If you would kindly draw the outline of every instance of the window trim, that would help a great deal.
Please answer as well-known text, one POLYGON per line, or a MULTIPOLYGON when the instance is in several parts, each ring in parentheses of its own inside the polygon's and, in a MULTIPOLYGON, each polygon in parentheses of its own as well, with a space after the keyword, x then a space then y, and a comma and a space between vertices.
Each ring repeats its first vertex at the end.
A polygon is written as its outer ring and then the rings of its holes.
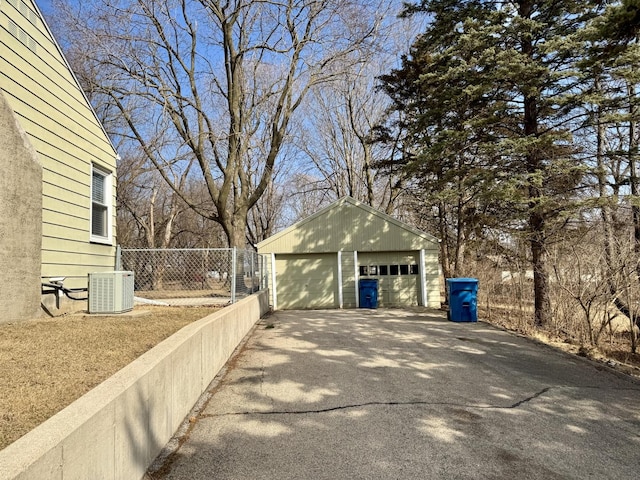
POLYGON ((89 198, 90 202, 90 215, 89 213, 90 226, 89 230, 90 236, 90 242, 111 245, 113 241, 112 236, 112 219, 113 213, 112 188, 113 184, 112 182, 113 174, 110 172, 94 164, 91 164, 91 171, 90 194, 89 198), (95 235, 93 232, 94 204, 106 207, 106 236, 95 235), (96 173, 102 176, 104 180, 104 203, 95 202, 93 194, 93 178, 96 173))

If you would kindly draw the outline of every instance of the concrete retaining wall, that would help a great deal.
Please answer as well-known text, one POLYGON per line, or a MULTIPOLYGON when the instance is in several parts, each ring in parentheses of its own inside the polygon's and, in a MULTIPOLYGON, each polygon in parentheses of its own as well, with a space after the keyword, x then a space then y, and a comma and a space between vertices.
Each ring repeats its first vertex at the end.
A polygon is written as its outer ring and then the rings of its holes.
POLYGON ((0 479, 67 480, 141 479, 145 472, 238 345, 268 308, 268 294, 263 291, 187 326, 146 353, 60 412, 0 452, 0 479))

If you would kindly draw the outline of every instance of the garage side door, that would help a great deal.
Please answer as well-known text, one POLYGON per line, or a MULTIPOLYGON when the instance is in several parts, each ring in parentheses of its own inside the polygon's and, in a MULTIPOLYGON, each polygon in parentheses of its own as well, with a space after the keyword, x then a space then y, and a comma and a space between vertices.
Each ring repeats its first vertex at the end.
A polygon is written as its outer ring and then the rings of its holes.
POLYGON ((313 309, 338 308, 337 281, 337 256, 333 254, 306 254, 296 255, 276 255, 276 280, 277 308, 282 309, 313 309))

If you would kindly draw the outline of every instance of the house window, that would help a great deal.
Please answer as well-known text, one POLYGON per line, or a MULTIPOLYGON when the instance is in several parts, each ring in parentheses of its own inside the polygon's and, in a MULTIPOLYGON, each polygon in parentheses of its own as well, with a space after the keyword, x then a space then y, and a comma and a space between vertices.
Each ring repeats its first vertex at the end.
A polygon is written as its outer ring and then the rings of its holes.
POLYGON ((390 275, 398 275, 399 273, 399 266, 397 265, 390 265, 389 268, 390 271, 389 272, 390 275))
POLYGON ((400 266, 400 275, 408 275, 409 273, 409 266, 405 264, 401 265, 400 266))
POLYGON ((384 276, 388 275, 388 266, 386 265, 380 265, 379 268, 379 275, 384 276))
POLYGON ((413 264, 409 266, 410 268, 410 274, 413 275, 417 275, 419 274, 419 270, 418 265, 414 264, 413 264))
POLYGON ((111 217, 111 174, 101 170, 93 166, 92 171, 91 196, 92 201, 91 206, 91 241, 102 243, 111 243, 111 232, 110 223, 111 217))
POLYGON ((369 275, 368 271, 368 267, 366 266, 360 266, 360 275, 363 276, 367 276, 369 275))

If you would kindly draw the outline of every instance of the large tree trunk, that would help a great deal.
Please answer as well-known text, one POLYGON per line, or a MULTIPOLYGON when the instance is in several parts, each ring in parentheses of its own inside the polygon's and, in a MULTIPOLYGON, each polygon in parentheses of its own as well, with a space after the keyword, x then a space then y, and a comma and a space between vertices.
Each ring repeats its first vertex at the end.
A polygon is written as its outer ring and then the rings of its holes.
POLYGON ((442 270, 445 279, 452 276, 450 253, 449 252, 449 243, 446 214, 446 206, 443 201, 439 201, 438 208, 438 224, 440 239, 440 253, 442 270))
POLYGON ((229 248, 236 248, 235 265, 232 265, 236 274, 232 277, 234 282, 236 295, 244 295, 250 293, 245 284, 244 258, 247 248, 246 229, 248 213, 245 208, 238 211, 236 211, 229 215, 225 215, 226 220, 223 226, 229 240, 229 248))
MULTIPOLYGON (((637 117, 637 110, 634 100, 636 96, 635 86, 628 82, 627 90, 629 102, 629 150, 628 154, 630 190, 632 198, 637 199, 640 188, 637 169, 638 145, 638 141, 636 137, 637 117)), ((636 260, 640 255, 640 206, 635 201, 631 203, 633 229, 634 251, 636 260)), ((636 273, 639 280, 640 278, 640 262, 636 262, 636 273)))
POLYGON ((275 165, 284 159, 282 151, 291 118, 314 85, 328 83, 360 61, 354 53, 369 49, 369 41, 378 30, 378 14, 368 2, 321 0, 262 2, 250 0, 208 1, 166 0, 136 0, 115 9, 106 2, 88 2, 93 15, 84 15, 79 7, 71 6, 60 16, 70 38, 89 44, 91 48, 77 45, 85 74, 104 111, 117 111, 113 134, 128 146, 134 144, 184 204, 206 219, 219 223, 227 235, 230 246, 245 248, 247 211, 259 201, 272 181, 275 165), (196 163, 200 169, 189 173, 190 186, 199 179, 206 186, 209 198, 205 202, 186 185, 177 183, 178 177, 196 163), (357 9, 357 18, 351 15, 357 9))
MULTIPOLYGON (((628 288, 633 279, 624 276, 628 272, 623 267, 623 263, 620 248, 616 241, 615 225, 619 222, 614 207, 618 204, 619 192, 619 186, 614 181, 614 188, 610 199, 607 190, 608 180, 604 165, 605 157, 605 128, 601 120, 601 115, 598 110, 597 115, 598 126, 597 131, 598 190, 601 203, 601 216, 603 224, 605 261, 608 272, 607 279, 609 291, 613 298, 613 303, 618 310, 640 328, 640 316, 634 310, 631 304, 621 295, 624 288, 628 288)), ((632 197, 637 198, 639 192, 636 159, 638 147, 635 135, 636 126, 633 102, 630 100, 629 149, 628 155, 629 183, 632 197)), ((633 232, 632 248, 636 259, 640 256, 640 207, 633 202, 631 207, 633 232)), ((640 263, 636 260, 635 277, 640 280, 640 263)), ((628 86, 629 100, 635 95, 634 87, 628 86)), ((596 79, 596 91, 600 86, 596 79)))
POLYGON ((549 278, 547 268, 547 254, 545 236, 545 226, 544 217, 534 210, 530 216, 529 223, 531 231, 531 240, 530 240, 534 281, 534 306, 535 304, 534 322, 536 326, 545 326, 549 324, 551 319, 551 307, 549 285, 549 278))
MULTIPOLYGON (((549 324, 551 319, 551 308, 549 286, 549 276, 547 270, 546 232, 546 217, 541 203, 543 195, 541 174, 544 167, 542 155, 536 142, 532 142, 525 159, 529 185, 528 191, 529 201, 529 230, 534 281, 535 326, 545 326, 549 324)), ((535 139, 539 136, 538 125, 539 120, 538 99, 539 91, 523 91, 524 102, 523 127, 525 137, 531 140, 535 139)), ((534 52, 534 46, 530 35, 525 34, 521 39, 522 53, 529 58, 533 58, 534 52)), ((533 2, 524 1, 519 4, 519 14, 524 19, 532 18, 533 2)))

